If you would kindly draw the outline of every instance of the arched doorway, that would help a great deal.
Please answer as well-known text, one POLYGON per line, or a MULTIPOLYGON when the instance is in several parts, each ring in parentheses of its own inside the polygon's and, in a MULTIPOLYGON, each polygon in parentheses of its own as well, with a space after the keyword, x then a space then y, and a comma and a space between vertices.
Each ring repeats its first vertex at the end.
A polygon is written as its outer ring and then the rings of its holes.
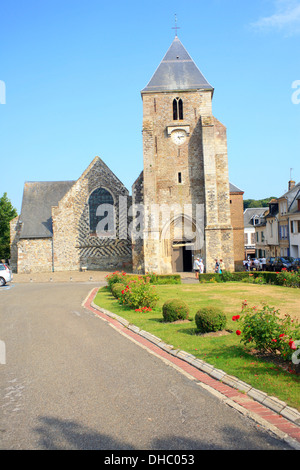
POLYGON ((185 215, 181 214, 174 217, 170 222, 166 224, 161 233, 162 249, 162 259, 165 266, 169 266, 169 272, 191 272, 193 268, 194 257, 196 254, 203 257, 202 249, 203 245, 203 236, 201 230, 198 229, 193 219, 185 215))

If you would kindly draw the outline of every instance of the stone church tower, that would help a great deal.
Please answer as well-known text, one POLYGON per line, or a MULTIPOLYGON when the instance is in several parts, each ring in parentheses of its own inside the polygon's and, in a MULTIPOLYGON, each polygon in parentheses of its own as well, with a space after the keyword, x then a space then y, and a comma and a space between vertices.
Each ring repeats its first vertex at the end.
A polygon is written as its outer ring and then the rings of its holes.
POLYGON ((225 270, 234 271, 233 229, 231 224, 226 129, 212 114, 212 101, 214 89, 206 80, 189 55, 176 35, 169 49, 148 84, 141 92, 143 103, 143 148, 144 170, 133 185, 133 203, 143 205, 144 211, 143 226, 139 236, 136 232, 133 242, 133 269, 149 272, 164 273, 187 271, 191 270, 195 257, 199 255, 204 260, 206 272, 213 272, 216 258, 223 259, 225 270))

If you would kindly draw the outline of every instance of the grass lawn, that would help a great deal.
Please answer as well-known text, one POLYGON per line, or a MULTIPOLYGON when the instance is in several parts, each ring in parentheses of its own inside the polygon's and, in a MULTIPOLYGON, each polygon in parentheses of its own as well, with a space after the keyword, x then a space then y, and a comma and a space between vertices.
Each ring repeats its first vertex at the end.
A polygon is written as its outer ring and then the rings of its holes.
POLYGON ((165 342, 172 345, 176 349, 184 350, 226 372, 240 379, 256 388, 284 401, 290 406, 300 410, 300 379, 299 375, 289 373, 277 364, 251 355, 250 350, 245 347, 235 333, 238 324, 232 321, 232 316, 241 313, 242 300, 247 300, 249 306, 258 306, 265 304, 273 306, 283 314, 287 313, 296 319, 300 320, 300 289, 269 285, 258 285, 241 282, 229 282, 225 283, 184 284, 178 285, 163 285, 154 287, 160 299, 155 309, 150 312, 140 313, 120 305, 107 288, 101 288, 95 298, 95 304, 121 316, 140 328, 159 337, 165 342), (219 306, 227 315, 227 334, 219 336, 215 335, 200 335, 196 333, 195 315, 200 306, 219 306), (173 298, 179 298, 184 300, 188 303, 190 310, 190 321, 182 323, 163 323, 161 308, 164 302, 173 298))

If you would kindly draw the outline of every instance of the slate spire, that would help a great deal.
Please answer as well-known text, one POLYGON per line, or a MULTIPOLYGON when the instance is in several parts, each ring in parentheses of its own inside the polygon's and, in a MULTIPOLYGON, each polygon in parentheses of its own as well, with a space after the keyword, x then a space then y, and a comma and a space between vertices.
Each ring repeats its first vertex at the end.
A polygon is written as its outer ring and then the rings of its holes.
POLYGON ((169 49, 146 87, 142 91, 142 93, 153 92, 176 91, 182 91, 199 89, 204 90, 209 90, 213 91, 213 87, 208 82, 202 74, 182 44, 177 35, 176 35, 169 49))

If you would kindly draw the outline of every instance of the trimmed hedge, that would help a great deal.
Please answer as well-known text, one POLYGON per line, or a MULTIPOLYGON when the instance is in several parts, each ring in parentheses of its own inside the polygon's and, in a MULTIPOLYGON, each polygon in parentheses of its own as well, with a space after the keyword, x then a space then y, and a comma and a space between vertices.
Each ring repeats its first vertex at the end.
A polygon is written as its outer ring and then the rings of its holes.
POLYGON ((249 280, 250 283, 255 279, 259 277, 264 279, 267 284, 278 284, 277 277, 277 273, 275 272, 260 271, 246 272, 237 272, 231 273, 226 271, 222 274, 210 273, 204 273, 199 275, 199 282, 239 282, 249 280))
POLYGON ((226 326, 227 320, 226 316, 222 310, 212 307, 204 308, 199 310, 196 314, 195 318, 195 322, 198 330, 202 333, 207 333, 219 331, 223 330, 226 326))
POLYGON ((162 308, 163 317, 165 322, 173 322, 179 320, 184 320, 188 318, 189 313, 189 309, 187 304, 183 301, 179 299, 172 299, 165 302, 162 308))

